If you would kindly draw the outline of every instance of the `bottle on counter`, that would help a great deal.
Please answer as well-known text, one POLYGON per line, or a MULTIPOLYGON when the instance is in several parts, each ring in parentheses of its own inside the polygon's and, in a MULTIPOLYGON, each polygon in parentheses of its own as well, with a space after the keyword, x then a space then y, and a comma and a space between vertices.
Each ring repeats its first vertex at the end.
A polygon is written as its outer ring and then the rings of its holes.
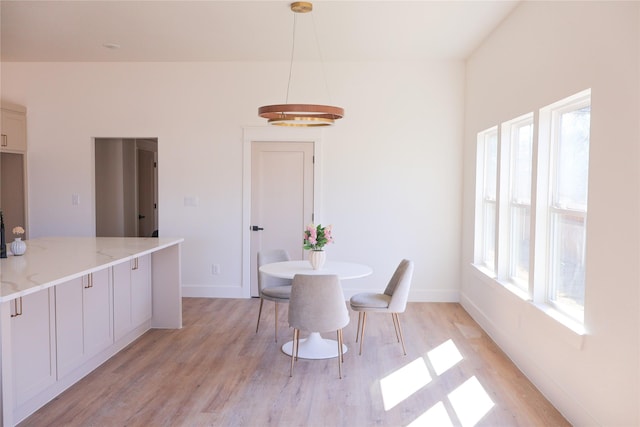
POLYGON ((3 214, 1 210, 0 213, 0 258, 7 258, 6 242, 5 237, 5 227, 4 223, 3 214))

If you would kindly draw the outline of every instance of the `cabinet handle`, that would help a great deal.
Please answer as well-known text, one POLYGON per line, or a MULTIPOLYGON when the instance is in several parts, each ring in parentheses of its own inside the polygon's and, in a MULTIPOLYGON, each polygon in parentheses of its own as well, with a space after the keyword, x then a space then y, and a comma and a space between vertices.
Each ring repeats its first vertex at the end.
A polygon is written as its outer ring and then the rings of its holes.
POLYGON ((91 273, 87 275, 87 285, 83 287, 86 289, 92 288, 93 286, 93 274, 91 273))
POLYGON ((23 314, 22 305, 22 296, 18 298, 13 300, 14 312, 15 313, 9 316, 13 318, 23 314))
POLYGON ((1 135, 2 139, 1 144, 3 147, 7 147, 8 145, 8 136, 5 134, 3 134, 1 135))
POLYGON ((137 257, 133 259, 133 263, 132 270, 137 270, 139 267, 139 258, 137 257))

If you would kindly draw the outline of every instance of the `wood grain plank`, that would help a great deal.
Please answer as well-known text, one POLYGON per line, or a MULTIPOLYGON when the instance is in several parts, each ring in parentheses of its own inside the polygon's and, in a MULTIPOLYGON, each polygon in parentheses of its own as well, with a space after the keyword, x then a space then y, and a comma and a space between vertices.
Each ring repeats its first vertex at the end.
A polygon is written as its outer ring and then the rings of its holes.
POLYGON ((267 307, 263 312, 263 327, 256 335, 255 326, 259 300, 184 298, 183 303, 183 330, 151 330, 23 422, 22 426, 246 426, 309 426, 320 425, 343 426, 406 426, 438 412, 453 426, 467 425, 473 414, 475 426, 566 426, 570 425, 468 315, 459 304, 437 303, 411 303, 400 317, 407 347, 407 357, 397 341, 391 316, 380 314, 368 315, 364 352, 359 357, 355 340, 357 313, 350 312, 351 322, 343 332, 348 349, 343 366, 343 380, 338 379, 336 360, 298 360, 293 377, 289 377, 289 358, 279 347, 293 336, 287 324, 287 305, 280 306, 279 345, 273 342, 273 310, 267 307), (427 381, 391 408, 385 409, 381 379, 396 375, 413 362, 426 366, 427 381), (479 384, 481 396, 457 403, 453 397, 468 384, 479 384), (456 349, 444 360, 452 363, 442 372, 438 371, 434 354, 443 348, 456 349), (491 407, 475 415, 473 406, 482 399, 489 399, 491 407))

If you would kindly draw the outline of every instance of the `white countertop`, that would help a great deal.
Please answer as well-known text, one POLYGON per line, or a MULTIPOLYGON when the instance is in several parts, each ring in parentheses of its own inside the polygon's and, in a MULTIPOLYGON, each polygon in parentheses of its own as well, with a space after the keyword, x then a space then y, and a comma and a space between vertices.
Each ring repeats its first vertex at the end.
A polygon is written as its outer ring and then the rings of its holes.
POLYGON ((5 259, 0 259, 0 302, 8 301, 102 269, 182 242, 183 238, 132 238, 110 237, 51 237, 26 240, 27 250, 23 256, 10 256, 5 259))

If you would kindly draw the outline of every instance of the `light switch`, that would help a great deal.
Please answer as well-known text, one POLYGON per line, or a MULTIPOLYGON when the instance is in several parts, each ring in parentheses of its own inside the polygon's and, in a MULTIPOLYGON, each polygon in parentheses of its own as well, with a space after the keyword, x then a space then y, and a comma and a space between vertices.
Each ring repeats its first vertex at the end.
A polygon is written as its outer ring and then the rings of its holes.
POLYGON ((80 198, 79 194, 74 194, 76 193, 72 194, 72 205, 77 206, 80 204, 80 198))

